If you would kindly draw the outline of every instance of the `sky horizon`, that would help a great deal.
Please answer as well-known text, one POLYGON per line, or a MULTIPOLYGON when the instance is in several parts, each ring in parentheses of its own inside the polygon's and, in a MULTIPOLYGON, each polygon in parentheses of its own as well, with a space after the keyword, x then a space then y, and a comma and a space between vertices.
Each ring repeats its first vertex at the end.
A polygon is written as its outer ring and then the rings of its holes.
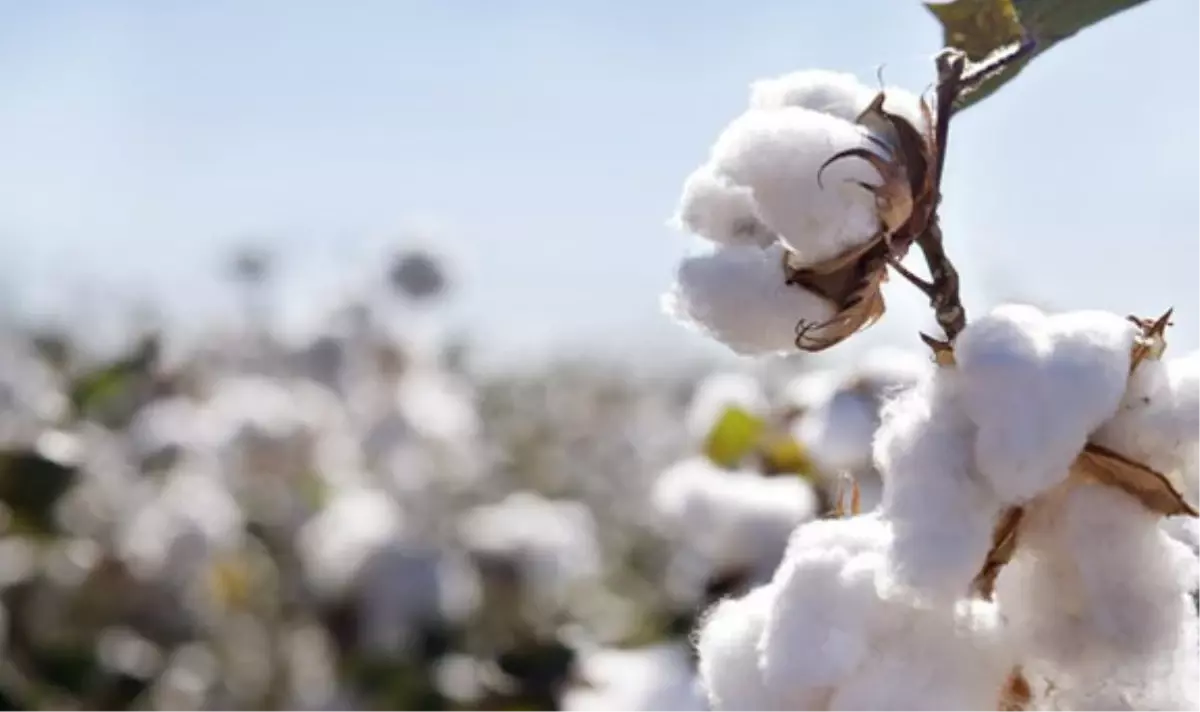
MULTIPOLYGON (((929 84, 941 30, 919 2, 801 3, 771 0, 740 8, 717 2, 614 3, 361 1, 337 11, 332 3, 222 0, 207 3, 58 0, 0 9, 0 227, 6 296, 33 313, 96 315, 99 298, 150 296, 183 327, 228 313, 231 296, 218 278, 222 256, 251 237, 285 251, 279 283, 290 324, 301 324, 347 290, 364 289, 387 246, 411 233, 449 255, 460 286, 447 318, 470 328, 489 358, 520 360, 559 351, 584 350, 636 358, 726 354, 663 317, 657 304, 677 260, 696 244, 666 226, 685 176, 700 163, 721 128, 745 108, 751 81, 809 66, 851 71, 870 83, 883 63, 886 81, 920 91, 929 84)), ((1095 308, 1150 316, 1174 305, 1173 349, 1196 349, 1200 242, 1200 88, 1195 51, 1200 34, 1200 10, 1195 0, 1154 0, 1114 17, 1049 50, 1009 85, 954 122, 942 219, 971 313, 1010 298, 1065 309, 1095 308)), ((916 347, 915 330, 928 324, 927 309, 915 291, 891 284, 888 316, 852 348, 884 341, 916 347)))

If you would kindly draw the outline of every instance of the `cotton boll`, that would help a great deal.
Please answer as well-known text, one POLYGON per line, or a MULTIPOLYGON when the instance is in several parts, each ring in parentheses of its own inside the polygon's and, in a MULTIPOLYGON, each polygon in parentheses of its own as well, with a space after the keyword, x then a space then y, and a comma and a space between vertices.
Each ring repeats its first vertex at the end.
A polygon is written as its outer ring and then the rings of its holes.
POLYGON ((962 379, 962 400, 966 414, 978 427, 975 452, 979 469, 1005 501, 1020 503, 1061 482, 1091 433, 1115 413, 1124 395, 1136 327, 1124 318, 1104 312, 1084 311, 1048 316, 1031 306, 1006 305, 971 323, 956 340, 955 354, 962 379))
POLYGON ((826 168, 818 185, 818 171, 831 156, 848 149, 880 150, 868 139, 865 130, 844 120, 802 108, 789 107, 777 110, 751 110, 731 123, 714 144, 709 162, 734 184, 750 188, 760 218, 793 253, 796 265, 808 265, 823 261, 866 243, 880 231, 880 221, 874 195, 854 181, 877 185, 882 180, 876 170, 864 160, 851 158, 836 161, 826 168))
POLYGON ((1194 506, 1197 502, 1197 475, 1195 467, 1197 445, 1200 440, 1200 351, 1180 358, 1159 361, 1147 359, 1138 365, 1129 380, 1128 388, 1117 413, 1095 433, 1094 441, 1167 475, 1176 475, 1185 488, 1185 495, 1194 506))
POLYGON ((1135 654, 1147 654, 1177 631, 1179 622, 1174 615, 1163 615, 1188 588, 1181 583, 1180 569, 1194 570, 1194 558, 1188 549, 1160 529, 1158 516, 1121 491, 1095 482, 1075 488, 1066 498, 1061 515, 1061 542, 1079 569, 1083 605, 1091 612, 1091 633, 1135 654))
POLYGON ((760 646, 764 682, 773 695, 791 709, 823 709, 824 703, 870 654, 870 632, 885 613, 879 605, 880 578, 891 536, 887 523, 875 516, 865 515, 846 519, 816 520, 799 527, 792 536, 784 560, 773 578, 775 593, 760 646))
POLYGON ((806 447, 823 472, 855 472, 870 464, 871 444, 878 424, 876 403, 856 392, 843 390, 835 393, 822 405, 807 412, 794 424, 793 432, 798 440, 806 447))
POLYGON ((344 595, 361 573, 373 553, 381 549, 390 541, 404 535, 405 522, 399 506, 382 491, 357 487, 338 492, 331 501, 319 514, 304 525, 297 537, 297 548, 302 567, 315 590, 324 597, 335 598, 344 595))
POLYGON ((888 563, 897 582, 923 594, 953 599, 967 594, 970 584, 990 549, 993 529, 1000 511, 1000 502, 979 476, 973 461, 974 426, 964 415, 958 402, 959 384, 954 371, 940 371, 886 406, 873 453, 884 482, 882 513, 892 525, 896 545, 888 563))
POLYGON ((716 172, 707 164, 697 169, 686 179, 677 212, 669 223, 677 229, 685 229, 719 244, 766 247, 774 243, 778 237, 758 218, 753 196, 749 188, 731 183, 727 177, 716 172))
POLYGON ((1016 659, 1002 640, 1002 626, 997 607, 987 602, 973 600, 962 602, 952 610, 920 609, 897 613, 894 629, 876 639, 870 657, 830 699, 828 709, 847 710, 995 710, 1003 684, 1016 659))
POLYGON ((1021 529, 1021 547, 997 579, 995 600, 1005 614, 1010 642, 1020 650, 1031 675, 1054 683, 1039 706, 1057 709, 1195 709, 1198 644, 1194 634, 1195 612, 1189 591, 1195 570, 1194 554, 1162 532, 1157 518, 1119 490, 1096 483, 1086 483, 1052 493, 1029 507, 1021 529))
POLYGON ((664 311, 677 320, 723 343, 738 354, 747 355, 794 351, 798 322, 803 321, 821 323, 832 317, 834 309, 830 302, 801 288, 785 284, 783 265, 784 249, 778 245, 763 250, 753 247, 722 247, 711 253, 688 257, 679 264, 675 283, 662 300, 664 311))
MULTIPOLYGON (((750 107, 756 109, 779 109, 787 107, 799 107, 831 115, 847 121, 855 121, 868 106, 880 90, 863 84, 852 74, 819 69, 809 69, 786 74, 776 78, 758 80, 751 84, 750 107)), ((884 109, 905 118, 919 131, 925 132, 927 123, 919 105, 919 98, 906 90, 895 87, 886 87, 884 109)))
POLYGON ((589 510, 580 503, 567 500, 550 500, 533 493, 517 491, 497 503, 478 507, 466 513, 459 522, 459 534, 471 552, 514 562, 530 592, 545 597, 550 604, 563 605, 575 584, 594 579, 600 572, 600 554, 596 538, 595 523, 589 510))
POLYGON ((819 69, 811 69, 789 73, 776 78, 756 80, 751 86, 750 107, 757 109, 781 109, 787 107, 798 107, 831 115, 847 121, 854 121, 870 102, 876 92, 860 82, 853 74, 819 69))
POLYGON ((721 372, 710 375, 699 382, 694 392, 685 417, 687 428, 692 437, 698 440, 706 439, 727 408, 735 407, 756 415, 763 415, 767 409, 767 401, 766 396, 757 380, 751 375, 739 372, 721 372))
POLYGON ((696 642, 699 661, 699 673, 704 689, 713 710, 777 710, 787 709, 765 686, 759 663, 758 645, 763 635, 774 590, 769 585, 757 587, 742 597, 722 600, 706 613, 699 627, 696 642))

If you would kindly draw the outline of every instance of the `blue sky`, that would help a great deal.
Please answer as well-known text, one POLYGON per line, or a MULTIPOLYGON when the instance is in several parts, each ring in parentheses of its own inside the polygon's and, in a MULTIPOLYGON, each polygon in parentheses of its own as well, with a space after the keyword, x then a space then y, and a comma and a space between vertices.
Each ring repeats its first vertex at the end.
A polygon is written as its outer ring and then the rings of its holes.
MULTIPOLYGON (((931 80, 931 56, 941 44, 937 25, 917 1, 800 2, 469 0, 450 1, 141 1, 5 2, 0 11, 0 256, 5 282, 27 308, 96 318, 101 298, 153 294, 183 324, 197 324, 228 309, 228 296, 214 277, 220 256, 239 237, 262 234, 288 251, 281 287, 291 320, 326 307, 346 284, 364 280, 386 240, 417 228, 453 256, 463 283, 451 317, 471 324, 495 353, 521 356, 558 348, 592 347, 626 355, 714 353, 710 347, 660 316, 657 300, 677 259, 694 244, 665 227, 685 175, 702 160, 719 129, 744 108, 751 80, 807 66, 851 70, 870 82, 882 62, 888 81, 920 90, 931 80)), ((1196 53, 1200 16, 1196 0, 1154 0, 1073 38, 1038 59, 1017 81, 956 121, 946 180, 945 227, 975 311, 1003 299, 1151 314, 1176 305, 1175 349, 1197 346, 1197 280, 1200 261, 1200 92, 1196 53)), ((898 285, 889 290, 893 310, 870 338, 908 343, 924 321, 921 300, 898 285)))

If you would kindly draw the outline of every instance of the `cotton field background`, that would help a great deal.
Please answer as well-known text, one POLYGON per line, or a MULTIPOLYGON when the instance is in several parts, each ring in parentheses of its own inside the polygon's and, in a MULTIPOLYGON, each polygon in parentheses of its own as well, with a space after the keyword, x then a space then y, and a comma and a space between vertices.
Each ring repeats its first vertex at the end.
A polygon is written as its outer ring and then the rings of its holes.
MULTIPOLYGON (((490 341, 539 320, 550 302, 584 325, 588 299, 622 311, 645 255, 567 233, 522 254, 501 230, 479 252, 488 270, 460 270, 473 257, 421 230, 397 231, 339 280, 351 288, 280 289, 307 238, 240 241, 205 269, 230 309, 216 317, 211 294, 180 283, 166 290, 186 307, 172 313, 99 287, 67 297, 75 311, 0 309, 0 709, 298 710, 1195 709, 1200 703, 1200 376, 1194 284, 1178 290, 1173 252, 1142 275, 1143 243, 1191 249, 1196 239, 1140 207, 1124 252, 1071 239, 1023 262, 1033 279, 1076 284, 1080 272, 1145 297, 1138 305, 1056 308, 1051 299, 1017 300, 977 281, 1013 243, 954 232, 953 209, 983 210, 1014 187, 947 167, 947 153, 1003 149, 949 138, 1001 88, 1056 80, 1053 47, 1146 1, 956 0, 926 4, 921 19, 941 37, 900 87, 884 68, 800 66, 758 77, 711 71, 703 82, 735 111, 703 132, 682 130, 691 151, 655 194, 663 223, 692 242, 642 306, 696 349, 639 359, 636 329, 596 330, 591 344, 540 354, 490 341), (496 286, 519 284, 534 297, 516 301, 496 286), (608 292, 579 277, 590 260, 608 292), (473 293, 480 322, 456 310, 473 293)), ((1083 134, 1095 118, 1031 116, 1026 134, 1077 120, 1087 165, 1056 169, 1053 156, 1026 177, 1054 198, 1100 174, 1110 155, 1146 143, 1147 163, 1170 163, 1180 141, 1128 131, 1099 146, 1083 134)), ((621 209, 581 173, 642 173, 571 158, 550 173, 597 214, 571 215, 572 227, 621 209)), ((471 112, 443 110, 456 149, 452 209, 488 217, 487 195, 467 199, 475 158, 452 124, 471 112)), ((517 185, 531 225, 572 206, 526 187, 511 156, 485 193, 517 185)), ((1150 168, 1118 193, 1130 205, 1174 192, 1150 168)), ((152 187, 113 223, 123 230, 189 191, 154 196, 152 187)), ((32 208, 0 211, 0 230, 20 228, 40 199, 0 171, 0 182, 32 208)), ((1054 204, 1039 215, 1122 216, 1100 191, 1083 206, 1054 204)), ((69 225, 100 199, 77 194, 77 205, 51 206, 56 224, 69 225)), ((594 139, 578 117, 553 125, 574 146, 594 139)), ((171 110, 216 125, 223 117, 200 102, 171 110)), ((298 178, 276 167, 270 181, 302 180, 328 166, 305 158, 298 178)), ((500 126, 511 106, 493 98, 480 122, 500 126)), ((636 144, 645 126, 603 117, 636 144)), ((72 151, 79 136, 53 123, 49 135, 72 151)), ((512 147, 542 170, 543 155, 512 137, 512 147)), ((1111 81, 1151 92, 1148 78, 1120 75, 1111 81)), ((148 125, 132 132, 143 149, 159 139, 148 125)), ((206 165, 200 149, 180 164, 199 173, 206 165)), ((536 124, 537 145, 562 138, 536 124)), ((73 288, 43 279, 43 292, 73 288)))
MULTIPOLYGON (((643 378, 601 363, 574 362, 528 374, 481 378, 457 361, 449 345, 405 329, 404 310, 433 310, 452 288, 428 254, 400 252, 385 279, 393 290, 379 302, 346 304, 309 343, 291 347, 254 326, 197 349, 174 354, 160 333, 148 332, 104 360, 78 350, 67 334, 9 329, 4 338, 3 500, 4 664, 0 684, 8 708, 589 709, 705 709, 689 637, 702 610, 728 592, 770 576, 795 525, 832 510, 843 470, 862 477, 862 506, 873 507, 881 487, 868 458, 879 398, 890 388, 910 383, 926 365, 919 357, 885 351, 839 371, 723 371, 643 378)), ((242 259, 242 279, 259 280, 263 265, 242 259)))

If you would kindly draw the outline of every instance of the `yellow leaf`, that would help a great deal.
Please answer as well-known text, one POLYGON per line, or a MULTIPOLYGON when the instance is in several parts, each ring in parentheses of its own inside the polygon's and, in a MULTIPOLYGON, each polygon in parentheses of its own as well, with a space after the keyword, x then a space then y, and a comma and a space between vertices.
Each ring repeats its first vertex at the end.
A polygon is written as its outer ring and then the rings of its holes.
POLYGON ((1021 23, 1011 0, 953 0, 949 2, 926 2, 926 6, 942 25, 944 34, 943 44, 963 50, 972 61, 981 60, 997 49, 1020 40, 1023 34, 1021 23))
POLYGON ((252 576, 248 564, 241 557, 231 556, 220 558, 213 562, 209 570, 209 581, 216 598, 225 608, 237 608, 249 600, 252 576))
POLYGON ((816 469, 806 449, 798 441, 786 434, 778 434, 764 438, 761 448, 762 457, 768 474, 789 473, 810 477, 815 474, 816 469))
POLYGON ((732 405, 726 409, 709 433, 704 450, 709 459, 723 467, 733 467, 757 445, 765 429, 765 422, 756 415, 732 405))

